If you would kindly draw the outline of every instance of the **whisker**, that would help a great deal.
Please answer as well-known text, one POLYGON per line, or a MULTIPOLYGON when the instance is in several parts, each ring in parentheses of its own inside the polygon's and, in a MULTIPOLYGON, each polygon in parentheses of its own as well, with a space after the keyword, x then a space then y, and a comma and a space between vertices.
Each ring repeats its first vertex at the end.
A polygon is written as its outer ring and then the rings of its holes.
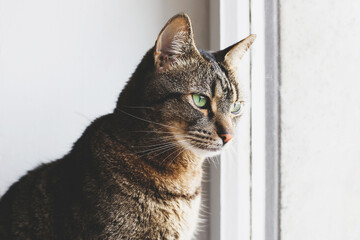
POLYGON ((173 144, 168 142, 167 142, 163 142, 161 143, 149 145, 143 145, 133 146, 136 147, 150 147, 163 146, 173 144))
POLYGON ((149 138, 145 138, 143 139, 147 139, 151 140, 154 139, 158 141, 165 140, 173 139, 176 140, 176 137, 187 137, 187 135, 185 134, 175 134, 177 135, 162 136, 149 138))
POLYGON ((183 147, 179 149, 178 149, 169 155, 164 159, 162 160, 160 165, 162 165, 165 161, 165 160, 178 151, 181 151, 183 147))
POLYGON ((147 140, 145 141, 150 144, 152 143, 167 142, 167 143, 172 142, 176 142, 179 140, 172 136, 165 136, 167 137, 163 137, 159 138, 160 137, 154 138, 156 137, 152 138, 143 138, 147 140))
MULTIPOLYGON (((179 146, 174 146, 174 147, 166 149, 167 150, 161 151, 161 152, 154 155, 153 157, 155 157, 166 152, 178 147, 179 146)), ((161 162, 161 164, 162 164, 162 163, 161 162)))
POLYGON ((157 133, 172 134, 181 134, 179 133, 167 131, 148 131, 150 130, 145 131, 139 130, 135 130, 137 131, 131 131, 129 132, 140 133, 157 133))
POLYGON ((175 156, 170 162, 170 164, 182 153, 189 148, 185 148, 175 156))
MULTIPOLYGON (((158 142, 157 144, 143 145, 135 145, 134 147, 142 148, 149 147, 163 146, 175 144, 175 143, 180 142, 186 141, 186 139, 183 139, 174 141, 170 141, 170 140, 174 140, 176 138, 171 137, 170 139, 170 137, 167 139, 157 138, 157 142, 158 142)), ((146 141, 149 142, 155 142, 153 141, 146 141)))
POLYGON ((175 139, 175 136, 159 136, 161 137, 157 136, 159 137, 144 138, 144 139, 149 140, 154 140, 154 139, 158 141, 170 139, 175 139))
POLYGON ((179 146, 172 146, 170 147, 165 148, 152 151, 148 152, 144 154, 140 155, 140 157, 147 156, 154 153, 158 152, 160 152, 156 154, 152 157, 155 157, 161 154, 176 148, 179 146))
MULTIPOLYGON (((160 145, 156 147, 150 149, 144 150, 143 150, 135 153, 142 153, 149 152, 153 151, 162 150, 169 147, 176 146, 177 148, 176 144, 172 143, 165 143, 167 144, 160 145)), ((176 141, 178 142, 182 142, 187 140, 179 140, 181 141, 176 141)))
POLYGON ((152 109, 152 107, 144 106, 121 106, 126 108, 141 109, 152 109))
POLYGON ((167 144, 167 145, 155 147, 150 149, 138 151, 139 152, 135 152, 136 154, 149 152, 155 150, 161 150, 168 147, 172 147, 174 145, 172 144, 167 144))
POLYGON ((159 123, 145 119, 142 118, 126 112, 120 109, 117 109, 117 111, 119 111, 123 113, 128 115, 129 116, 136 118, 136 119, 144 121, 150 123, 165 127, 167 127, 177 129, 184 130, 184 129, 172 126, 171 126, 164 124, 159 123))

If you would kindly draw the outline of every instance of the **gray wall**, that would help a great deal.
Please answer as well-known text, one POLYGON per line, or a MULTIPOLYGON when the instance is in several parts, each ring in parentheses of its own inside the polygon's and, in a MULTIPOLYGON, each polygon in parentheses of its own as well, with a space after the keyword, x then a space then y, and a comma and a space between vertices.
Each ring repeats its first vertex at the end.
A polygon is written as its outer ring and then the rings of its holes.
POLYGON ((360 234, 360 76, 360 14, 360 0, 328 1, 292 1, 280 0, 281 60, 281 177, 281 227, 283 240, 319 240, 360 239, 360 234))

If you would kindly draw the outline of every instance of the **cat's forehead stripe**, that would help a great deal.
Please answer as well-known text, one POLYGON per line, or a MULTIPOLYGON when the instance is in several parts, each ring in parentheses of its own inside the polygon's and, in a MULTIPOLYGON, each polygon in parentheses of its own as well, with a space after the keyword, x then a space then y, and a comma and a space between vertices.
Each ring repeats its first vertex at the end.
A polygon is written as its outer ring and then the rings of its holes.
POLYGON ((216 82, 214 96, 216 98, 221 98, 223 96, 224 92, 224 88, 221 81, 219 80, 217 81, 216 82))
POLYGON ((218 77, 221 81, 222 80, 221 84, 223 87, 226 83, 226 79, 224 82, 224 78, 226 78, 225 74, 223 72, 218 64, 215 60, 210 58, 209 61, 211 64, 215 73, 218 77))
POLYGON ((232 90, 233 94, 233 101, 235 102, 239 100, 238 87, 233 83, 231 83, 232 90))
MULTIPOLYGON (((239 95, 239 90, 236 84, 237 83, 234 83, 229 79, 227 75, 218 63, 215 58, 211 53, 201 50, 200 51, 202 55, 211 65, 213 70, 217 77, 216 83, 218 80, 221 85, 222 91, 225 94, 230 94, 232 98, 233 101, 238 101, 239 95)), ((215 95, 215 82, 214 82, 211 87, 211 91, 213 96, 215 95)))
POLYGON ((233 100, 237 101, 238 97, 238 90, 230 80, 225 73, 218 64, 217 62, 213 61, 211 61, 212 64, 220 82, 223 89, 222 92, 226 94, 230 94, 231 96, 232 94, 233 100), (231 92, 230 90, 231 88, 231 92))

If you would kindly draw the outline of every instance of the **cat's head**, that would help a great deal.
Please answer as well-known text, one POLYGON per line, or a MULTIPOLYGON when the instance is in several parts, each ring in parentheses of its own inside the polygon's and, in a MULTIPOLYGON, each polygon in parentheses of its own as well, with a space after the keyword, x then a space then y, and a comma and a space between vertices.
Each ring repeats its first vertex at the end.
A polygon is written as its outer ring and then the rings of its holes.
POLYGON ((150 132, 157 132, 158 142, 171 142, 200 156, 208 156, 216 154, 234 137, 234 127, 236 122, 240 117, 244 108, 244 97, 237 78, 236 69, 240 59, 254 41, 255 36, 251 35, 243 40, 221 51, 211 53, 197 49, 194 42, 190 18, 185 14, 178 14, 169 20, 158 36, 155 45, 145 56, 120 96, 117 107, 117 111, 133 120, 132 129, 145 128, 150 132))

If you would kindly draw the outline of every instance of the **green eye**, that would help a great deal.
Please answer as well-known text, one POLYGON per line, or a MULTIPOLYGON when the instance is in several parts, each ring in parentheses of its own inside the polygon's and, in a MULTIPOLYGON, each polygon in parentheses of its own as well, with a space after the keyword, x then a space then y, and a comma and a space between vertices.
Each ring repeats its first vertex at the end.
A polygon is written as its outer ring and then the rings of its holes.
POLYGON ((192 94, 192 97, 195 105, 200 108, 205 108, 207 104, 208 99, 204 96, 197 94, 192 94))
POLYGON ((236 102, 232 104, 231 109, 231 113, 235 114, 239 114, 242 110, 242 103, 240 102, 236 102))

